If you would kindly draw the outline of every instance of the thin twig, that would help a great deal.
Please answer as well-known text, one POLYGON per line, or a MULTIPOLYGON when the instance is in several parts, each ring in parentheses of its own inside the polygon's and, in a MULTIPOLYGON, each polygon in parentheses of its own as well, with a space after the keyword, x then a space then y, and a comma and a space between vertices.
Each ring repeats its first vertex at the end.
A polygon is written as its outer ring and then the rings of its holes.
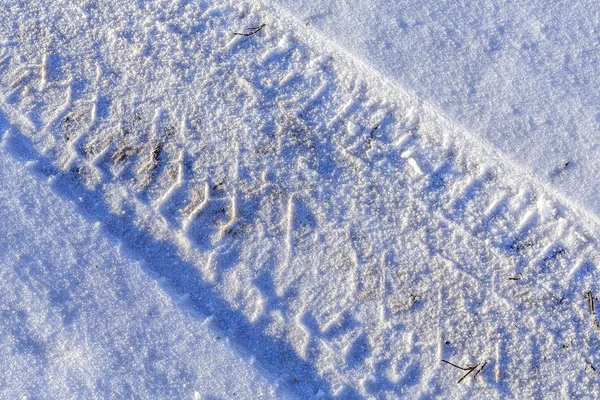
POLYGON ((507 278, 508 280, 517 281, 521 279, 522 279, 523 275, 520 271, 517 275, 517 276, 507 278))
POLYGON ((474 371, 477 370, 477 371, 473 377, 474 380, 483 369, 487 363, 487 361, 482 365, 479 363, 474 366, 462 367, 444 359, 441 360, 441 361, 463 371, 467 371, 457 382, 457 384, 459 384, 474 371))
POLYGON ((588 298, 588 302, 590 313, 593 314, 595 313, 594 297, 591 291, 588 291, 586 294, 588 298))
POLYGON ((475 374, 473 377, 473 380, 474 378, 475 380, 478 375, 483 370, 487 363, 487 360, 475 374))
POLYGON ((234 35, 243 36, 251 36, 257 33, 262 30, 265 26, 267 24, 261 24, 260 26, 256 27, 247 28, 246 31, 248 32, 244 33, 234 32, 234 35))
POLYGON ((471 368, 464 368, 452 363, 453 362, 450 362, 446 360, 442 359, 441 361, 457 368, 465 371, 469 370, 471 368))
POLYGON ((469 375, 480 365, 478 363, 476 366, 470 367, 468 372, 461 377, 457 382, 459 384, 469 375))

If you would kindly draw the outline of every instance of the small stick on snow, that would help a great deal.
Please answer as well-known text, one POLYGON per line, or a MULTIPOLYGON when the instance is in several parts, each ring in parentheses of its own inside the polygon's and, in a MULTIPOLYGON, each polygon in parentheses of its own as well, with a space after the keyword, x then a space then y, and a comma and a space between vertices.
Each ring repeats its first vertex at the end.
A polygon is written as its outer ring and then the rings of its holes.
POLYGON ((242 33, 234 32, 234 35, 243 36, 251 36, 257 33, 262 30, 265 26, 267 24, 261 24, 260 26, 256 27, 247 28, 246 30, 247 32, 246 33, 242 33))
POLYGON ((457 382, 459 384, 469 375, 480 365, 478 364, 472 367, 469 367, 469 371, 460 378, 457 382))
POLYGON ((595 312, 594 297, 591 291, 586 292, 586 296, 588 299, 589 310, 591 314, 594 314, 595 312))
MULTIPOLYGON (((456 382, 459 384, 468 376, 481 365, 479 363, 474 366, 466 367, 462 367, 455 364, 449 361, 442 359, 441 361, 454 367, 464 371, 468 371, 456 382)), ((474 378, 480 373, 483 368, 487 363, 487 362, 483 364, 483 365, 479 370, 474 376, 474 378)))
POLYGON ((457 368, 465 371, 469 370, 469 368, 467 368, 461 367, 455 364, 444 359, 441 360, 441 361, 457 368))
POLYGON ((226 182, 226 178, 224 178, 215 185, 212 188, 213 191, 218 189, 219 188, 226 182))
POLYGON ((513 277, 512 277, 507 278, 508 280, 517 281, 521 279, 522 278, 522 274, 520 271, 517 276, 513 277))
POLYGON ((487 363, 487 360, 479 369, 475 374, 473 377, 473 379, 477 379, 476 378, 481 371, 483 370, 487 363))

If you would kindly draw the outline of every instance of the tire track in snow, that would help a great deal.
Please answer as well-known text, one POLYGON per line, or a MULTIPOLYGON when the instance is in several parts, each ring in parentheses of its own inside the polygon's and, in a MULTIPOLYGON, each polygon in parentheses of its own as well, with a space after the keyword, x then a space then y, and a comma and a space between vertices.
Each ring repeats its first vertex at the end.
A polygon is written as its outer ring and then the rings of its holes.
MULTIPOLYGON (((533 373, 518 360, 519 353, 530 354, 524 340, 559 341, 575 327, 572 340, 586 349, 594 335, 575 311, 581 303, 576 296, 595 274, 596 253, 595 225, 579 224, 578 210, 499 158, 415 98, 382 89, 382 79, 305 31, 293 33, 285 21, 275 20, 254 36, 229 38, 226 33, 273 18, 277 11, 251 6, 210 6, 197 12, 195 31, 204 35, 191 37, 163 26, 189 26, 186 11, 163 16, 156 1, 149 10, 154 29, 144 31, 146 49, 132 62, 156 64, 156 77, 140 69, 136 84, 109 74, 106 60, 100 60, 100 78, 72 58, 62 54, 73 76, 50 84, 48 67, 38 68, 37 60, 24 61, 17 47, 4 47, 9 66, 2 76, 2 112, 15 128, 13 135, 27 137, 43 161, 53 165, 55 180, 69 183, 60 190, 80 190, 99 201, 127 227, 178 249, 168 252, 202 271, 194 286, 210 285, 214 297, 237 316, 227 328, 245 327, 264 344, 276 338, 275 352, 299 354, 284 366, 283 384, 300 395, 353 396, 425 395, 436 387, 451 394, 511 392, 522 393, 536 389, 528 377, 533 373), (449 357, 489 357, 491 374, 481 373, 482 384, 455 386, 432 353, 449 357), (78 105, 97 102, 103 96, 114 100, 103 112, 78 113, 78 105), (198 63, 186 67, 202 79, 176 81, 180 73, 175 64, 191 59, 198 63), (585 265, 586 283, 560 282, 577 264, 585 265), (522 321, 538 318, 538 333, 524 325, 509 335, 501 333, 522 321), (500 348, 484 339, 491 333, 507 344, 500 348), (154 190, 143 190, 150 164, 154 190), (74 99, 76 83, 87 79, 87 88, 74 99), (156 111, 165 107, 165 124, 157 126, 156 111), (167 206, 174 190, 180 193, 176 208, 167 206), (428 315, 441 321, 435 331, 427 324, 428 315), (178 56, 171 43, 192 49, 178 56), (77 132, 76 146, 65 132, 77 132), (136 93, 141 84, 155 91, 136 93), (32 71, 26 80, 19 75, 22 70, 32 71), (320 374, 322 383, 309 382, 320 374), (194 104, 200 92, 203 105, 194 104), (305 369, 304 379, 293 375, 305 369)), ((257 349, 242 335, 231 339, 260 358, 268 370, 270 355, 257 349)), ((119 57, 110 64, 110 71, 130 70, 131 62, 119 57)), ((152 253, 133 242, 128 243, 146 261, 152 253)), ((594 378, 584 377, 579 386, 589 388, 594 378)), ((560 357, 550 356, 561 372, 560 357)), ((587 357, 583 350, 569 357, 587 357)), ((96 207, 87 207, 99 219, 96 207)), ((161 269, 150 261, 149 268, 161 269)))

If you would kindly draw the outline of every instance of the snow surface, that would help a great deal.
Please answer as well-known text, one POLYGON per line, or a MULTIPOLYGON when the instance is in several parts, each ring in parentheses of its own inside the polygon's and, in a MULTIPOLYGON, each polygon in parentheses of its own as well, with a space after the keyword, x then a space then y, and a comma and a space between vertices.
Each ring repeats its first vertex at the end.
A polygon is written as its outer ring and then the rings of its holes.
MULTIPOLYGON (((352 49, 276 3, 220 1, 36 1, 10 3, 0 11, 0 49, 0 120, 2 213, 7 224, 2 228, 4 327, 2 362, 11 372, 1 384, 8 396, 28 394, 34 397, 283 398, 541 398, 550 396, 592 398, 600 397, 600 328, 594 304, 598 294, 599 215, 572 193, 561 193, 546 176, 519 165, 511 152, 501 152, 457 119, 352 49)), ((557 165, 555 180, 563 179, 582 162, 557 165)), ((469 106, 488 112, 486 101, 473 97, 469 106)), ((509 140, 516 149, 521 140, 509 140)))
POLYGON ((76 205, 67 202, 48 187, 43 180, 35 179, 26 161, 14 159, 4 147, 0 151, 0 244, 0 278, 3 283, 0 298, 2 324, 0 330, 0 356, 3 372, 0 382, 0 397, 5 399, 30 398, 276 398, 276 390, 249 358, 242 358, 213 326, 212 320, 198 315, 186 306, 186 300, 169 296, 162 280, 152 278, 144 272, 144 267, 130 258, 120 242, 110 237, 100 223, 82 217, 76 205))
POLYGON ((595 213, 600 213, 600 175, 600 11, 595 1, 553 1, 539 0, 510 2, 494 0, 457 1, 449 0, 430 2, 419 0, 398 1, 382 0, 325 1, 320 0, 275 0, 301 19, 421 98, 434 104, 446 115, 505 154, 595 213), (568 161, 569 169, 561 168, 568 161))

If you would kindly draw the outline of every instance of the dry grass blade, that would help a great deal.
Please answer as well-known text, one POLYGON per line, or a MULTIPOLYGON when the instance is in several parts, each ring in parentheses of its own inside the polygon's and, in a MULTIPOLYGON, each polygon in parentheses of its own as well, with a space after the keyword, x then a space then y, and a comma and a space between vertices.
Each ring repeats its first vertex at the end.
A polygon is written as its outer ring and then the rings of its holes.
POLYGON ((257 33, 263 29, 266 25, 267 24, 261 24, 260 26, 256 27, 247 28, 246 31, 248 32, 244 33, 234 32, 234 35, 243 36, 251 36, 257 33))

